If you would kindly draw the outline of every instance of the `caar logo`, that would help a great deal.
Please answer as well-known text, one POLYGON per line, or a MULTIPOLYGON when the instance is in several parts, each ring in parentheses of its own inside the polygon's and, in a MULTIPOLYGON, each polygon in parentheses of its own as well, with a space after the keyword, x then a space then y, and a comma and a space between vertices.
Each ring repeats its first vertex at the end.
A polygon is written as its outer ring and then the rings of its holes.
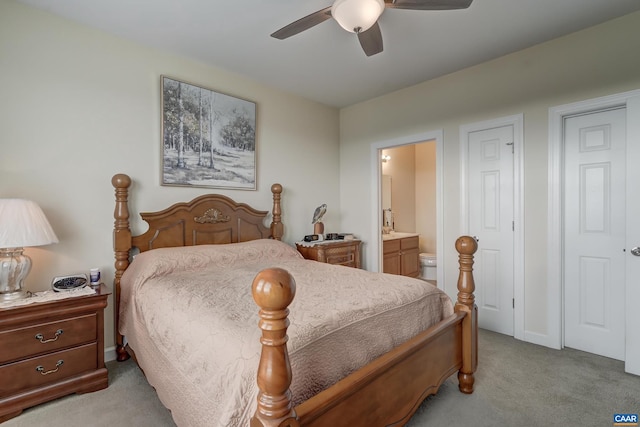
POLYGON ((613 419, 613 426, 638 426, 638 414, 614 414, 613 419))

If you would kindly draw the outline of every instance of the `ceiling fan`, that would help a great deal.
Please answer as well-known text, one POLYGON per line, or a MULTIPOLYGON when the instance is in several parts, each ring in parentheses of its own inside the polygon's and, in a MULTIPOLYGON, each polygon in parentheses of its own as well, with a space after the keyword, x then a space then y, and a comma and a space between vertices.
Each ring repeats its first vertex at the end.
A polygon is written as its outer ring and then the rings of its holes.
POLYGON ((442 10, 465 9, 469 7, 473 0, 335 0, 332 6, 327 7, 304 17, 274 32, 271 36, 278 39, 285 39, 315 26, 332 17, 347 31, 357 34, 360 43, 366 55, 371 56, 381 52, 383 48, 382 35, 378 23, 378 19, 383 12, 385 8, 396 9, 423 10, 442 10))

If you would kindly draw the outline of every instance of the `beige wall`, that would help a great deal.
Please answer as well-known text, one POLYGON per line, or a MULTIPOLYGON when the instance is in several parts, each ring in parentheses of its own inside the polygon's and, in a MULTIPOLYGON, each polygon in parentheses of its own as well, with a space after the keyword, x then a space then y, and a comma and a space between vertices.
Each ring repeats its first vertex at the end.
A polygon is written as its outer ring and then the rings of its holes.
POLYGON ((392 177, 391 183, 392 195, 392 209, 394 217, 394 230, 402 232, 416 232, 415 191, 415 147, 411 145, 384 150, 383 153, 392 156, 388 162, 382 164, 382 173, 392 177))
MULTIPOLYGON (((546 271, 547 225, 547 179, 548 109, 553 106, 640 88, 640 13, 636 13, 492 61, 343 109, 340 113, 341 206, 343 213, 343 227, 365 238, 371 234, 371 182, 372 178, 371 145, 421 133, 442 130, 444 135, 444 219, 444 254, 439 254, 439 268, 445 263, 445 288, 451 296, 455 295, 456 255, 453 244, 460 232, 459 127, 465 124, 522 113, 524 120, 525 293, 525 332, 545 336, 548 330, 546 271)), ((368 250, 365 265, 372 265, 375 254, 368 250)))
POLYGON ((392 208, 394 213, 395 231, 404 232, 414 232, 420 234, 420 252, 436 253, 437 238, 436 209, 436 142, 422 142, 383 150, 382 153, 391 156, 390 160, 382 163, 382 174, 392 176, 392 208))
MULTIPOLYGON (((92 267, 101 267, 104 281, 110 284, 113 278, 112 228, 113 224, 113 189, 110 182, 113 173, 129 173, 134 180, 130 202, 133 212, 162 209, 177 201, 184 201, 213 190, 268 211, 271 207, 270 185, 275 182, 283 183, 283 220, 285 224, 285 240, 290 243, 312 232, 311 219, 315 208, 322 203, 328 203, 325 226, 332 231, 340 228, 339 173, 339 111, 267 87, 232 73, 137 45, 73 23, 11 1, 1 1, 0 7, 0 196, 32 199, 41 205, 59 238, 60 244, 25 250, 33 259, 34 265, 26 284, 28 291, 47 290, 53 276, 87 271, 92 267), (215 190, 160 186, 160 75, 166 75, 256 102, 257 106, 257 191, 215 190), (306 159, 323 166, 310 172, 306 159)), ((106 328, 107 346, 113 345, 113 303, 110 297, 106 328)), ((142 222, 132 217, 134 232, 145 232, 142 222)))
POLYGON ((416 232, 420 233, 420 252, 424 252, 437 254, 437 220, 436 197, 436 142, 424 142, 415 145, 416 153, 415 159, 416 167, 415 203, 416 215, 416 232))

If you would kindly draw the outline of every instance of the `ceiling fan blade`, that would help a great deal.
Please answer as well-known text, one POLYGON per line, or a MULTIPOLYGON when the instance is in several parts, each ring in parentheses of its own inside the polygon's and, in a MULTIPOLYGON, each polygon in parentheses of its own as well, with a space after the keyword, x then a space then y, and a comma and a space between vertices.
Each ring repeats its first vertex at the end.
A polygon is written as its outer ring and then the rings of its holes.
POLYGON ((331 6, 328 7, 306 16, 274 32, 271 36, 282 40, 297 34, 323 22, 331 17, 331 6))
POLYGON ((389 8, 417 10, 444 10, 465 9, 469 7, 473 0, 385 0, 385 7, 389 8))
POLYGON ((367 56, 371 56, 383 51, 383 44, 382 35, 378 24, 377 22, 366 31, 357 33, 358 38, 361 45, 364 51, 367 56))

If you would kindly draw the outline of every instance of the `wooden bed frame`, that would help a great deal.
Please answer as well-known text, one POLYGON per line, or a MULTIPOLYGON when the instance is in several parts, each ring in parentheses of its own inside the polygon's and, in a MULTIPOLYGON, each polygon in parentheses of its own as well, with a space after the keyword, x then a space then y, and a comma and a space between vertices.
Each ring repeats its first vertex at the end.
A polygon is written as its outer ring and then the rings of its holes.
MULTIPOLYGON (((460 391, 472 394, 477 363, 477 310, 473 293, 475 288, 472 272, 473 257, 478 245, 472 237, 462 235, 455 243, 459 256, 458 294, 453 315, 390 351, 337 383, 294 408, 289 388, 292 377, 287 348, 288 307, 295 295, 295 281, 286 270, 276 268, 263 270, 255 278, 252 285, 253 297, 259 307, 262 351, 257 376, 259 390, 257 410, 251 421, 251 427, 342 426, 402 426, 408 421, 425 398, 436 393, 442 383, 457 371, 460 391)), ((273 202, 271 226, 266 228, 264 221, 269 212, 259 211, 221 195, 203 195, 187 203, 178 203, 162 211, 140 214, 149 225, 148 232, 133 237, 129 223, 128 195, 131 179, 126 174, 117 174, 111 180, 115 189, 114 232, 115 274, 114 284, 117 357, 120 362, 129 358, 119 327, 120 280, 130 261, 132 247, 144 251, 155 248, 240 242, 262 238, 282 239, 283 231, 281 220, 281 184, 272 185, 273 202)))

